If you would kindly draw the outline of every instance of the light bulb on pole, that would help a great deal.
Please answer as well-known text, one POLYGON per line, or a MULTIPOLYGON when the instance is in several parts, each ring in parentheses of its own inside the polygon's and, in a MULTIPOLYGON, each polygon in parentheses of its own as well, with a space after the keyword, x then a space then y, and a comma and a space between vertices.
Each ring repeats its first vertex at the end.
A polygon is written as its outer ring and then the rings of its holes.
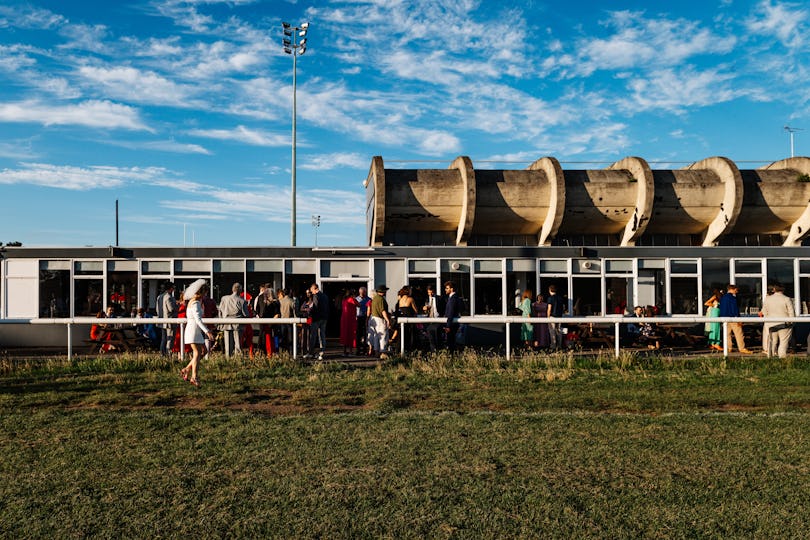
POLYGON ((297 89, 297 57, 306 53, 306 40, 305 38, 310 22, 305 22, 295 27, 286 22, 282 22, 283 34, 282 42, 284 52, 291 55, 293 59, 292 125, 292 150, 291 185, 291 246, 296 246, 296 221, 297 217, 296 206, 296 147, 297 131, 296 133, 297 109, 296 97, 297 89))

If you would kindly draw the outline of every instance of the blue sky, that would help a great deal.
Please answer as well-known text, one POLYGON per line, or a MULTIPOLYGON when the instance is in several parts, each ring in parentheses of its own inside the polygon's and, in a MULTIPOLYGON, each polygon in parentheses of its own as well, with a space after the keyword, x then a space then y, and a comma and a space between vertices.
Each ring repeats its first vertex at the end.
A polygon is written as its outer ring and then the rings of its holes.
POLYGON ((796 155, 810 155, 810 8, 806 4, 772 1, 601 2, 432 0, 299 1, 291 0, 204 0, 28 1, 3 0, 0 11, 0 242, 20 241, 29 246, 114 244, 114 200, 121 201, 120 245, 198 246, 289 245, 292 60, 281 49, 281 21, 311 22, 307 51, 298 64, 298 246, 315 244, 310 215, 322 215, 319 245, 365 245, 364 182, 372 155, 383 155, 388 167, 446 168, 457 155, 469 155, 478 168, 521 168, 546 154, 559 158, 565 168, 599 168, 631 154, 670 167, 720 154, 735 160, 778 160, 790 155, 786 125, 809 129, 796 134, 796 155))

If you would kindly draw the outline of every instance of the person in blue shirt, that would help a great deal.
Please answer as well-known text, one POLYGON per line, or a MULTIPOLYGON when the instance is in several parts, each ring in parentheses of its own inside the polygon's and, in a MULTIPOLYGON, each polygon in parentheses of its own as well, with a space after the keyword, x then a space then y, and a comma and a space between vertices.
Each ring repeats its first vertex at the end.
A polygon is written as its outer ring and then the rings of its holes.
MULTIPOLYGON (((739 317, 740 313, 736 295, 738 291, 738 287, 733 284, 729 284, 727 288, 727 293, 720 298, 719 312, 719 317, 739 317)), ((745 354, 751 354, 751 351, 745 348, 744 335, 742 324, 738 322, 730 322, 728 325, 728 335, 726 336, 729 346, 729 352, 731 352, 732 344, 731 336, 733 332, 740 353, 745 354)))

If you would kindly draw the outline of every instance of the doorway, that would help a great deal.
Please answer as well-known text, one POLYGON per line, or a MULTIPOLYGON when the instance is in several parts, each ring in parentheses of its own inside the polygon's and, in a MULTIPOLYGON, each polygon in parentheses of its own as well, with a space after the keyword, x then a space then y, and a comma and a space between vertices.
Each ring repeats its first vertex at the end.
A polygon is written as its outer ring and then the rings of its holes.
POLYGON ((328 281, 322 282, 321 287, 322 291, 326 294, 329 299, 330 307, 330 315, 327 324, 327 338, 337 340, 340 336, 340 323, 342 308, 342 301, 347 290, 354 291, 353 295, 357 296, 357 290, 361 287, 368 287, 368 282, 360 280, 353 280, 351 281, 328 281))

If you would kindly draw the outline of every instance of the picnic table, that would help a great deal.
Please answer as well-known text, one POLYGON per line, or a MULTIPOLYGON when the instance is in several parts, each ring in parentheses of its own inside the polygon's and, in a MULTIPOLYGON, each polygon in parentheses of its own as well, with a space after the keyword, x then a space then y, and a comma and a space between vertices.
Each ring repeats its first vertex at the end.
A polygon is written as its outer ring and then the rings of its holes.
POLYGON ((109 345, 111 350, 118 352, 130 352, 148 347, 149 341, 144 337, 138 334, 134 326, 126 326, 120 327, 108 326, 100 329, 101 333, 97 339, 89 339, 85 342, 89 344, 89 354, 96 354, 101 353, 105 345, 109 345))

